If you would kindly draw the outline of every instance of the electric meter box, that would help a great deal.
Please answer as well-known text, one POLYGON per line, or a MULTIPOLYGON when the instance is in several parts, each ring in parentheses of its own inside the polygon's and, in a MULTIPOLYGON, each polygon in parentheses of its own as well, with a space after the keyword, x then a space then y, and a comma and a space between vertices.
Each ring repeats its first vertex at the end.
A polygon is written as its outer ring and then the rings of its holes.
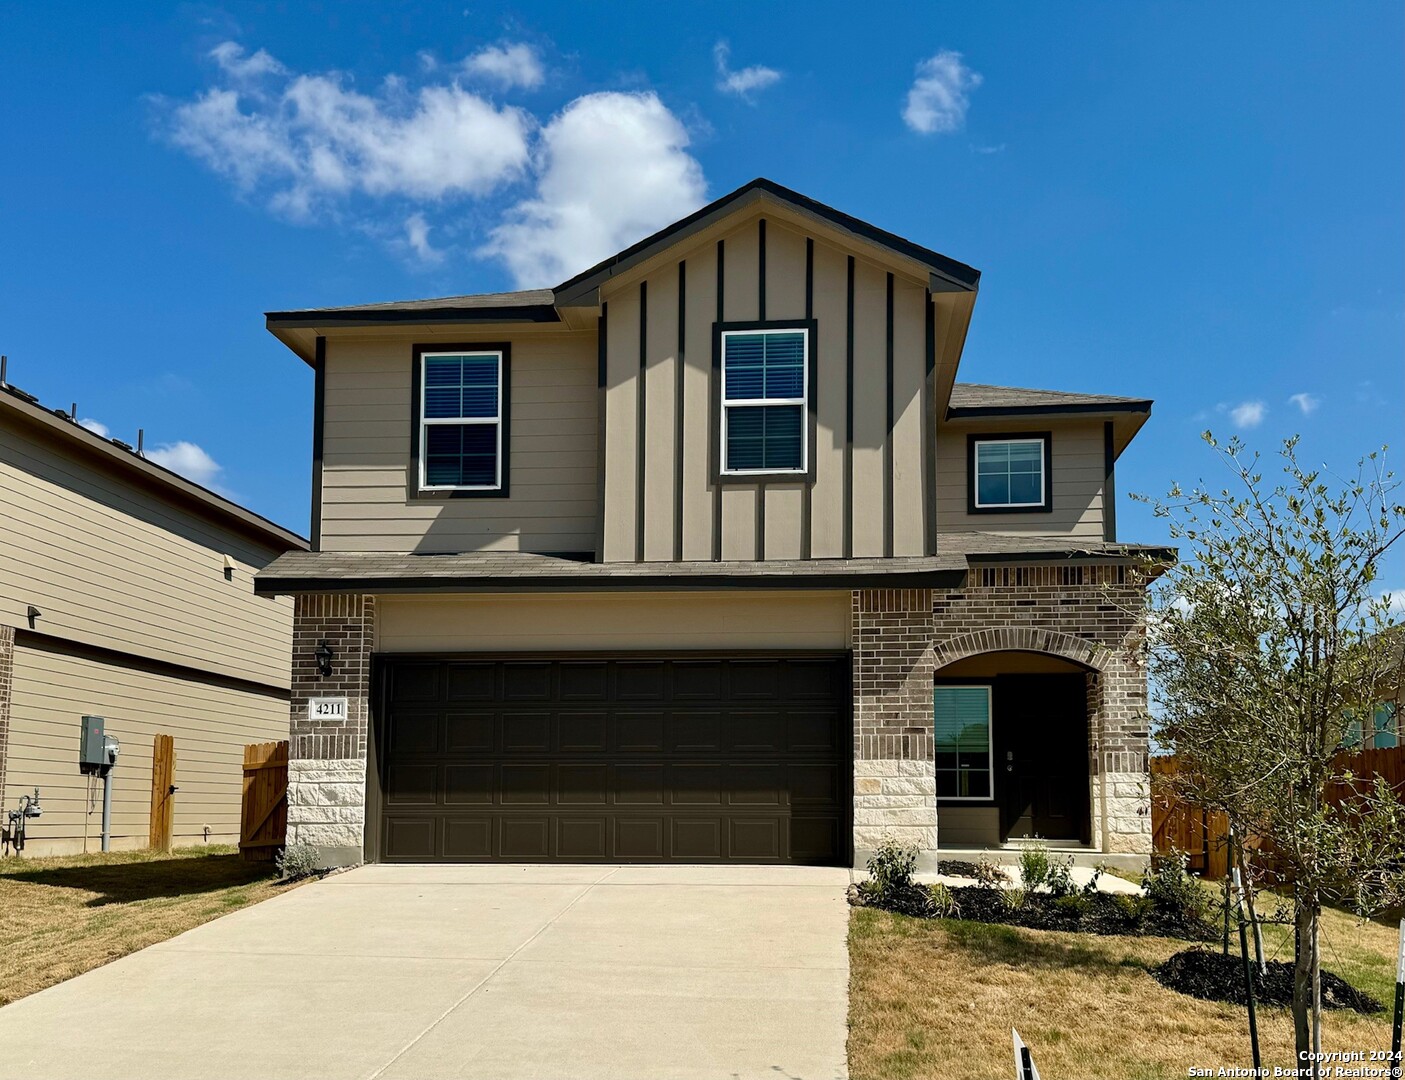
POLYGON ((104 720, 102 716, 83 715, 81 719, 79 763, 80 771, 86 773, 95 773, 106 767, 109 763, 108 753, 105 744, 104 720))

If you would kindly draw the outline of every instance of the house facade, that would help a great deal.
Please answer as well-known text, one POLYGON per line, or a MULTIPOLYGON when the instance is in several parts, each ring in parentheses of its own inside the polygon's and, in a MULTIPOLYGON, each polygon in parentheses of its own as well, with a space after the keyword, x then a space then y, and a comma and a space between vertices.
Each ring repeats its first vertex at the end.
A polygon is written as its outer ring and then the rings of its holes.
POLYGON ((914 843, 929 861, 940 848, 997 848, 1036 835, 1108 858, 1150 852, 1145 677, 1136 660, 1148 550, 1116 541, 1114 464, 1150 413, 1149 400, 958 383, 956 376, 980 281, 977 270, 760 179, 551 290, 268 314, 269 329, 315 371, 313 550, 285 554, 257 575, 257 591, 295 602, 288 839, 316 844, 328 862, 470 860, 855 863, 885 835, 914 843))
POLYGON ((78 766, 82 716, 102 716, 106 735, 118 741, 120 750, 112 775, 111 847, 115 849, 239 842, 244 745, 287 738, 293 611, 291 599, 254 595, 253 574, 287 550, 305 550, 307 541, 144 457, 137 449, 79 426, 72 412, 50 409, 0 377, 0 807, 13 812, 19 799, 39 788, 43 815, 28 822, 26 853, 36 856, 100 850, 102 784, 78 766), (170 737, 158 756, 157 736, 170 737))

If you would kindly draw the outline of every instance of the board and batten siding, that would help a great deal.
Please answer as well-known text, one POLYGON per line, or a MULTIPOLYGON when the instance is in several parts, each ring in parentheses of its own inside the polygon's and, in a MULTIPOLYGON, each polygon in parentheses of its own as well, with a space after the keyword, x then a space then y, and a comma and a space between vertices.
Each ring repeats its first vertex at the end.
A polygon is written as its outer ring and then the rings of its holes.
POLYGON ((1017 420, 943 425, 937 432, 937 517, 939 532, 1027 533, 1079 537, 1100 540, 1104 538, 1103 495, 1106 473, 1103 420, 1081 421, 1036 416, 1017 420), (985 436, 1038 431, 1051 431, 1053 508, 1051 512, 1025 513, 972 514, 968 513, 968 435, 985 436))
POLYGON ((173 845, 204 844, 208 825, 211 843, 238 843, 244 744, 288 738, 288 698, 204 682, 94 658, 61 646, 34 647, 19 640, 15 646, 5 798, 7 807, 20 795, 40 787, 43 816, 29 824, 27 853, 39 855, 99 850, 101 823, 101 781, 80 774, 77 763, 79 720, 83 713, 104 716, 106 732, 120 740, 121 751, 113 775, 112 847, 121 850, 147 847, 150 821, 153 735, 163 733, 173 736, 176 759, 173 845))
POLYGON ((254 596, 251 576, 279 553, 106 470, 91 460, 17 425, 1 424, 0 437, 0 623, 24 629, 30 605, 39 610, 33 629, 48 635, 286 689, 290 683, 292 600, 254 596), (225 556, 233 561, 233 573, 226 579, 225 556))
POLYGON ((324 386, 320 539, 322 551, 444 552, 502 550, 556 553, 595 551, 598 528, 597 459, 597 364, 595 331, 462 328, 453 343, 511 341, 508 467, 509 493, 506 497, 414 498, 411 453, 413 345, 433 342, 433 337, 344 337, 327 341, 324 386))
POLYGON ((794 591, 651 593, 468 594, 451 597, 377 597, 377 652, 388 653, 546 652, 650 650, 841 650, 849 647, 850 595, 848 591, 794 591))
POLYGON ((781 221, 752 216, 680 249, 675 257, 624 276, 601 290, 606 317, 603 559, 607 561, 738 560, 923 555, 936 545, 925 521, 931 483, 922 440, 932 437, 928 415, 927 287, 781 221), (813 478, 714 481, 718 412, 713 336, 714 323, 815 319, 816 378, 813 478))

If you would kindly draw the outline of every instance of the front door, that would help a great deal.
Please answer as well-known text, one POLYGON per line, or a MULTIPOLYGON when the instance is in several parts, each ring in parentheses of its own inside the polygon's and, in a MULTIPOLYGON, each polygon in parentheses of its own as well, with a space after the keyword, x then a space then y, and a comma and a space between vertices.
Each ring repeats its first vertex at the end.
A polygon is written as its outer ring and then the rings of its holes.
POLYGON ((1050 840, 1089 842, 1089 805, 1086 678, 1083 674, 1055 675, 1007 675, 994 679, 993 722, 996 746, 996 794, 1000 804, 1002 839, 1039 837, 1050 840))

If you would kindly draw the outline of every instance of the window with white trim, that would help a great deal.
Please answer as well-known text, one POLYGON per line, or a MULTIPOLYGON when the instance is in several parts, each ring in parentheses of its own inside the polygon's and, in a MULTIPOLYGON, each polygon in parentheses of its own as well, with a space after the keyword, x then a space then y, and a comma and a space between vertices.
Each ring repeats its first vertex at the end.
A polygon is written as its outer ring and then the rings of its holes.
POLYGON ((974 444, 974 506, 978 509, 1000 508, 1005 509, 1018 508, 1041 509, 1046 506, 1046 441, 1042 438, 1017 438, 996 440, 976 440, 974 444))
POLYGON ((502 488, 502 413, 503 357, 501 352, 463 353, 426 353, 421 354, 420 449, 420 489, 432 491, 476 490, 489 491, 502 488))
POLYGON ((742 330, 721 333, 722 397, 722 473, 730 475, 773 473, 805 473, 808 468, 807 396, 809 391, 809 333, 807 329, 742 330))
POLYGON ((934 691, 934 756, 937 798, 953 800, 990 800, 993 796, 993 755, 991 709, 991 687, 987 685, 937 686, 934 691))

